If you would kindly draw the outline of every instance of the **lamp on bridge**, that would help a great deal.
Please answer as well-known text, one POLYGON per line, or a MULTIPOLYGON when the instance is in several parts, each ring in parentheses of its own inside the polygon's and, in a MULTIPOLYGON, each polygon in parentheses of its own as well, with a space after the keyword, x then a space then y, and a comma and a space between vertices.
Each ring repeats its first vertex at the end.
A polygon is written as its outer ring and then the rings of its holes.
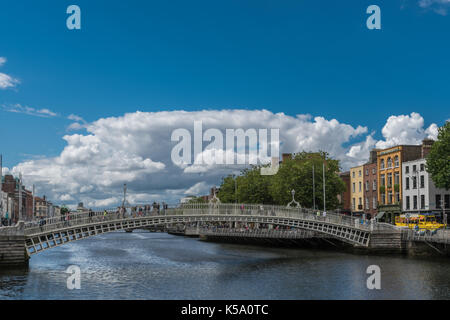
POLYGON ((296 201, 295 200, 295 191, 293 188, 291 191, 292 197, 292 201, 287 204, 287 207, 290 208, 292 204, 295 204, 297 208, 301 208, 300 204, 296 201))

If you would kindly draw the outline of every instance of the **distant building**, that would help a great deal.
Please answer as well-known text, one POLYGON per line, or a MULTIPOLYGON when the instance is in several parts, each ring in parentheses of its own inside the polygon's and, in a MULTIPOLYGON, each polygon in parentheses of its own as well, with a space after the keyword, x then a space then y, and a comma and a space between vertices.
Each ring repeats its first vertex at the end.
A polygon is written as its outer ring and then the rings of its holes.
POLYGON ((409 161, 420 159, 427 155, 434 140, 425 139, 421 145, 401 145, 377 151, 378 183, 378 217, 390 223, 394 223, 395 217, 401 214, 402 210, 403 189, 402 164, 409 161))
POLYGON ((364 192, 363 187, 364 179, 363 174, 364 166, 358 166, 350 169, 351 195, 351 208, 352 214, 359 215, 364 214, 364 208, 363 204, 364 192))
POLYGON ((5 175, 2 179, 2 192, 7 194, 7 198, 11 199, 12 203, 8 212, 9 218, 16 222, 19 220, 20 210, 22 213, 22 217, 24 220, 28 220, 32 218, 32 195, 30 191, 26 190, 22 184, 21 193, 19 189, 20 182, 18 178, 16 178, 12 175, 5 175), (20 202, 23 208, 19 209, 20 202), (22 199, 20 200, 20 193, 22 199))
POLYGON ((404 212, 415 213, 427 213, 442 211, 442 205, 446 210, 450 209, 450 190, 440 189, 436 188, 429 174, 426 170, 426 159, 419 159, 402 163, 403 189, 403 195, 402 208, 404 212))
POLYGON ((341 213, 351 214, 351 186, 350 171, 345 171, 347 172, 343 172, 339 173, 339 176, 344 183, 345 185, 345 191, 342 193, 338 195, 338 199, 341 209, 341 213))
POLYGON ((377 174, 377 149, 373 149, 370 154, 369 162, 363 165, 364 189, 364 212, 367 218, 371 218, 376 216, 377 212, 378 203, 377 174))
POLYGON ((37 197, 35 197, 35 217, 40 218, 47 218, 48 216, 48 206, 45 195, 43 198, 37 197))
POLYGON ((84 204, 81 202, 80 202, 77 207, 76 211, 80 213, 85 213, 90 211, 90 209, 84 207, 84 204))

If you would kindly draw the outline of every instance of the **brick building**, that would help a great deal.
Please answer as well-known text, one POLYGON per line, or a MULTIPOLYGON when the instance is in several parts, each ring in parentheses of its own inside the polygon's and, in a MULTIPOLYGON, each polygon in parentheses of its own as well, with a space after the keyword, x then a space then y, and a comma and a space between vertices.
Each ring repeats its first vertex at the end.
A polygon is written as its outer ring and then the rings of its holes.
POLYGON ((376 216, 377 212, 378 203, 377 180, 377 149, 373 149, 370 154, 369 162, 363 165, 364 187, 364 212, 367 218, 371 218, 376 216))
POLYGON ((348 170, 347 172, 343 172, 339 173, 339 176, 344 183, 345 185, 345 191, 342 193, 338 195, 339 202, 341 209, 341 213, 347 214, 351 214, 351 197, 350 184, 351 186, 350 177, 350 173, 348 170))

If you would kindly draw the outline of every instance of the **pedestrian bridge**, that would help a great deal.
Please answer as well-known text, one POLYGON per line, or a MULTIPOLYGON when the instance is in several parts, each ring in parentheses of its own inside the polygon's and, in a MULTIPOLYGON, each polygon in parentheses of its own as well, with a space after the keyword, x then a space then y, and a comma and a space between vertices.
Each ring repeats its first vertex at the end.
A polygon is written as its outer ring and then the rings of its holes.
POLYGON ((62 217, 48 218, 42 224, 32 223, 26 223, 23 227, 26 249, 29 256, 74 241, 109 232, 180 223, 182 224, 199 222, 203 223, 226 222, 256 223, 273 224, 313 231, 331 236, 356 246, 369 246, 371 232, 380 225, 369 224, 357 218, 338 214, 330 211, 325 215, 317 213, 310 209, 262 205, 232 204, 188 204, 175 208, 165 209, 160 212, 130 215, 111 211, 106 213, 102 212, 80 213, 71 214, 68 219, 62 217))

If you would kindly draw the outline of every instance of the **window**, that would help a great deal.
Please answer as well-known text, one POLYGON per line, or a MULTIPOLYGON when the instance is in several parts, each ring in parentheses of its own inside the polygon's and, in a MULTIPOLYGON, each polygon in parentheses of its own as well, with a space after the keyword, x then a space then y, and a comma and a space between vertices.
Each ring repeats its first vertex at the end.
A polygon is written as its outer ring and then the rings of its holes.
POLYGON ((388 193, 388 204, 392 204, 392 193, 390 190, 388 193))
POLYGON ((376 168, 372 168, 372 174, 376 174, 376 168))
POLYGON ((369 204, 369 199, 367 196, 365 199, 365 206, 366 210, 369 210, 370 209, 369 204))
POLYGON ((446 209, 450 208, 450 194, 446 194, 444 197, 445 201, 444 200, 445 205, 445 209, 446 209))
POLYGON ((355 178, 355 172, 353 170, 352 175, 352 177, 355 178))
POLYGON ((412 171, 415 172, 417 171, 417 166, 415 165, 412 166, 412 171))
POLYGON ((420 178, 420 188, 424 188, 425 186, 424 187, 425 182, 424 175, 421 175, 420 178))
POLYGON ((381 159, 380 164, 380 169, 383 170, 385 169, 385 166, 384 159, 381 159))
POLYGON ((424 167, 426 166, 424 164, 420 164, 420 171, 424 171, 426 169, 424 167))
POLYGON ((425 209, 425 195, 421 195, 421 202, 420 207, 421 209, 425 209))
POLYGON ((374 195, 373 200, 373 209, 376 209, 377 205, 377 199, 374 195))
POLYGON ((405 172, 406 174, 409 173, 409 166, 405 166, 405 172))
POLYGON ((362 190, 362 184, 363 183, 359 182, 359 192, 363 191, 362 190))
POLYGON ((377 185, 376 180, 373 180, 373 191, 376 191, 377 185))
POLYGON ((414 177, 412 178, 413 182, 413 189, 417 189, 417 177, 414 177))
POLYGON ((381 196, 381 200, 383 205, 386 204, 385 193, 382 193, 381 196))
POLYGON ((388 184, 388 187, 391 187, 392 185, 392 173, 388 173, 387 178, 388 176, 388 182, 387 180, 388 184))
POLYGON ((367 168, 365 171, 366 176, 367 175, 369 175, 369 170, 367 168))
POLYGON ((400 193, 398 192, 395 193, 396 201, 398 204, 400 201, 400 193))
POLYGON ((413 209, 417 209, 417 196, 413 196, 413 209))
POLYGON ((406 206, 406 210, 410 210, 410 196, 406 196, 406 200, 405 202, 406 206))
POLYGON ((362 198, 361 197, 357 198, 359 199, 358 205, 361 206, 362 206, 362 198))
POLYGON ((410 181, 409 177, 406 177, 405 184, 405 189, 408 190, 410 189, 410 181))
POLYGON ((394 184, 399 184, 399 172, 395 172, 394 175, 394 184))
POLYGON ((395 167, 399 167, 399 157, 397 156, 396 155, 394 159, 395 165, 395 167))
POLYGON ((352 209, 355 210, 356 203, 355 202, 355 198, 352 198, 352 209))
POLYGON ((381 180, 380 184, 381 186, 385 186, 385 175, 384 174, 380 176, 380 180, 381 180))
POLYGON ((352 192, 355 193, 355 183, 353 183, 352 186, 352 192))
POLYGON ((357 176, 361 177, 362 173, 361 169, 360 171, 359 169, 359 175, 357 176))
POLYGON ((441 196, 440 194, 436 194, 435 197, 436 209, 441 209, 442 207, 441 200, 441 196))
POLYGON ((369 190, 369 182, 367 179, 365 186, 365 189, 367 193, 369 190))
POLYGON ((392 159, 389 157, 387 161, 387 168, 392 168, 392 159))

